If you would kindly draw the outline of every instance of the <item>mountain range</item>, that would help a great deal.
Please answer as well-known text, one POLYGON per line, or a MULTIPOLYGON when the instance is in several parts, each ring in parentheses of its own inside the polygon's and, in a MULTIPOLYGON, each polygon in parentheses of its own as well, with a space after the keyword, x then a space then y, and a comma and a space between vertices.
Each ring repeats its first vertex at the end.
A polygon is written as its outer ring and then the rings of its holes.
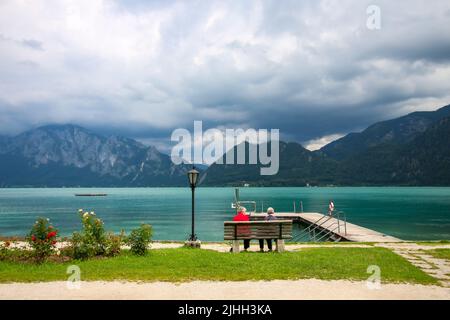
POLYGON ((280 142, 280 168, 278 174, 273 176, 259 176, 259 165, 211 165, 205 173, 202 179, 205 185, 239 185, 248 184, 258 186, 294 186, 317 185, 450 185, 450 105, 434 111, 428 112, 415 112, 396 119, 376 123, 360 133, 351 133, 327 145, 316 151, 309 151, 297 143, 290 143, 280 142))
POLYGON ((132 139, 112 135, 108 136, 97 134, 79 126, 73 125, 50 125, 31 130, 11 138, 5 137, 0 137, 0 186, 44 186, 48 187, 75 186, 114 186, 129 187, 186 185, 186 173, 190 166, 184 165, 175 166, 169 156, 160 152, 154 147, 149 147, 132 139))
MULTIPOLYGON (((450 105, 431 112, 415 112, 399 118, 376 123, 360 133, 351 133, 315 151, 309 151, 296 142, 280 142, 280 166, 278 174, 273 176, 260 176, 260 165, 223 165, 215 163, 202 171, 201 184, 205 186, 236 186, 247 184, 258 186, 351 185, 450 185, 450 105)), ((50 125, 27 131, 14 137, 0 136, 0 187, 65 187, 85 186, 124 187, 187 186, 186 173, 192 166, 187 164, 174 165, 168 155, 160 152, 154 147, 145 145, 133 139, 112 135, 102 135, 78 126, 69 125, 50 125)))

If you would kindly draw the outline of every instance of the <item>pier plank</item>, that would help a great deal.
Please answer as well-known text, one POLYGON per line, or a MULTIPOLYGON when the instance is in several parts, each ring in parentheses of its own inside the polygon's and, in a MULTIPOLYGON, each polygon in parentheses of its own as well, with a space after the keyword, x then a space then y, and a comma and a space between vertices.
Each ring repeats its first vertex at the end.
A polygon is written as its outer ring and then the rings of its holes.
MULTIPOLYGON (((343 227, 343 223, 341 220, 341 230, 337 230, 333 231, 334 234, 348 241, 357 242, 401 242, 402 240, 382 233, 380 232, 351 223, 347 222, 346 225, 346 234, 343 227)), ((279 219, 291 219, 295 221, 301 221, 309 225, 314 224, 325 215, 314 212, 296 213, 284 212, 282 213, 276 213, 275 216, 279 219)), ((334 230, 338 222, 336 218, 331 218, 320 226, 321 227, 328 230, 334 230)), ((260 214, 254 213, 250 216, 257 220, 262 219, 267 215, 263 213, 260 214)), ((324 218, 319 224, 323 222, 324 218)))

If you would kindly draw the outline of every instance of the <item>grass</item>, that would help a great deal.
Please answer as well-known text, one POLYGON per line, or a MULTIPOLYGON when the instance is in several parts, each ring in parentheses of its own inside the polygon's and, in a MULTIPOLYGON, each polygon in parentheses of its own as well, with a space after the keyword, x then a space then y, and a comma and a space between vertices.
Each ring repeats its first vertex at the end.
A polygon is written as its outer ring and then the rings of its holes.
POLYGON ((372 246, 377 243, 373 242, 354 242, 350 241, 330 242, 323 242, 325 241, 316 242, 310 241, 306 242, 302 242, 288 241, 287 240, 286 245, 306 245, 325 246, 337 246, 348 245, 352 246, 357 245, 365 245, 372 246))
POLYGON ((433 249, 429 250, 426 250, 425 252, 436 258, 441 259, 449 260, 450 262, 450 249, 433 249))
POLYGON ((165 281, 178 282, 196 280, 236 281, 245 280, 302 279, 308 278, 325 279, 329 280, 334 279, 365 280, 370 276, 366 272, 368 265, 378 265, 381 270, 381 278, 383 282, 403 282, 425 284, 437 284, 436 280, 386 248, 324 248, 309 248, 297 252, 273 253, 243 253, 239 254, 223 253, 213 251, 184 248, 151 250, 146 257, 132 256, 129 251, 124 251, 118 257, 63 263, 47 262, 41 265, 37 265, 26 263, 0 262, 0 282, 27 282, 67 280, 66 270, 69 265, 75 264, 81 268, 81 279, 89 281, 98 280, 165 281))
POLYGON ((450 244, 450 240, 439 240, 435 241, 425 241, 413 242, 419 245, 428 245, 426 246, 441 245, 450 244))

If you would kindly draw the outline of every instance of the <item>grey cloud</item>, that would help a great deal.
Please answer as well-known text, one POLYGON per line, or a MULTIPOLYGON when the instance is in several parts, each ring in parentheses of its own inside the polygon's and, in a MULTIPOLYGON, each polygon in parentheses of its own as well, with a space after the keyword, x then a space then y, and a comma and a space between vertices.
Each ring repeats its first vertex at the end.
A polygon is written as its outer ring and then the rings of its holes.
POLYGON ((27 67, 35 68, 39 66, 39 64, 33 61, 29 60, 22 60, 18 62, 19 65, 27 67))
POLYGON ((47 12, 23 8, 18 4, 8 3, 11 16, 0 16, 0 96, 1 134, 24 130, 40 124, 70 122, 109 133, 117 133, 160 145, 168 145, 171 131, 179 127, 191 128, 194 120, 203 120, 205 129, 213 127, 232 127, 279 128, 283 138, 303 142, 325 136, 360 130, 376 121, 387 119, 414 110, 435 108, 450 103, 450 35, 446 30, 450 24, 450 4, 443 0, 434 1, 432 5, 425 1, 378 1, 382 15, 382 30, 372 31, 366 28, 366 8, 372 1, 228 1, 141 1, 133 0, 79 5, 81 13, 97 8, 98 12, 73 17, 74 24, 66 25, 67 11, 63 5, 47 12), (20 46, 6 45, 12 34, 17 39, 29 39, 20 46), (36 63, 40 68, 23 68, 26 61, 36 63), (63 21, 57 28, 43 21, 63 21), (26 21, 23 26, 15 21, 26 21))
POLYGON ((43 43, 39 41, 32 39, 25 39, 21 41, 21 44, 25 46, 26 47, 36 50, 43 51, 43 43))
POLYGON ((19 45, 24 47, 27 48, 35 50, 42 51, 44 50, 43 45, 43 43, 37 40, 33 39, 25 39, 19 40, 12 38, 14 37, 7 36, 1 33, 0 34, 0 41, 2 41, 15 44, 15 45, 19 45))

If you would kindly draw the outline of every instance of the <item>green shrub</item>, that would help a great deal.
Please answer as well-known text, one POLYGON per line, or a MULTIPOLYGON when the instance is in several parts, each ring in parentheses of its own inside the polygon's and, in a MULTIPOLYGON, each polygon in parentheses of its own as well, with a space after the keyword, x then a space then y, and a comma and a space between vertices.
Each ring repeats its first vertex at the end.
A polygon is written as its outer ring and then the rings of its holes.
POLYGON ((93 245, 88 242, 82 233, 78 232, 74 232, 70 241, 70 245, 65 251, 66 254, 75 259, 81 259, 79 260, 87 259, 96 255, 96 251, 93 245))
POLYGON ((8 259, 10 251, 9 253, 10 242, 9 241, 5 241, 5 242, 0 244, 0 261, 3 261, 8 259))
POLYGON ((32 250, 33 256, 38 263, 44 262, 49 256, 55 252, 56 238, 58 231, 50 224, 49 219, 43 218, 39 218, 34 224, 31 230, 26 239, 32 250))
POLYGON ((79 211, 81 218, 83 229, 79 232, 74 232, 71 240, 70 246, 67 252, 73 259, 87 259, 96 256, 113 256, 120 253, 120 248, 123 241, 122 239, 122 235, 118 236, 105 233, 104 224, 102 220, 96 217, 95 212, 84 212, 81 208, 79 211))
POLYGON ((131 252, 136 255, 145 255, 151 241, 152 235, 152 226, 148 224, 142 224, 139 228, 132 230, 131 234, 127 237, 127 243, 130 247, 131 252))
POLYGON ((105 255, 110 257, 119 255, 121 251, 121 247, 124 242, 124 233, 123 231, 118 235, 116 235, 112 233, 109 233, 106 237, 106 248, 105 255))
POLYGON ((9 241, 5 241, 4 243, 0 244, 0 261, 20 262, 34 260, 34 253, 29 250, 24 249, 19 247, 20 246, 13 246, 11 242, 9 241))

